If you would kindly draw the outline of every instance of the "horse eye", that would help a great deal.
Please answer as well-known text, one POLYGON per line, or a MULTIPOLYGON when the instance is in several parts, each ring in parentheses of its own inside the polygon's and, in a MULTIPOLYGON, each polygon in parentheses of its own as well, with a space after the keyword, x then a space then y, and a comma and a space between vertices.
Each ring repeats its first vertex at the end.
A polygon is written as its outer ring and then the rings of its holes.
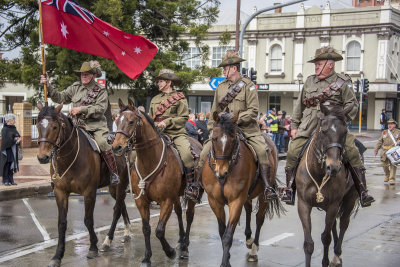
POLYGON ((55 126, 54 125, 53 130, 56 130, 57 128, 57 126, 55 126))
POLYGON ((134 121, 130 121, 129 124, 129 125, 133 125, 134 123, 134 121))

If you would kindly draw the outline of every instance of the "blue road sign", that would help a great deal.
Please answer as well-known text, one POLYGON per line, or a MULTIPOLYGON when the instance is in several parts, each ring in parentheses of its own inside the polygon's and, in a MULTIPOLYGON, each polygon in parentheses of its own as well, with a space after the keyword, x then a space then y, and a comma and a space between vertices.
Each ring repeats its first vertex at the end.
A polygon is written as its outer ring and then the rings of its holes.
POLYGON ((226 79, 223 77, 215 77, 211 79, 209 84, 212 89, 212 90, 216 90, 217 86, 224 80, 226 79))

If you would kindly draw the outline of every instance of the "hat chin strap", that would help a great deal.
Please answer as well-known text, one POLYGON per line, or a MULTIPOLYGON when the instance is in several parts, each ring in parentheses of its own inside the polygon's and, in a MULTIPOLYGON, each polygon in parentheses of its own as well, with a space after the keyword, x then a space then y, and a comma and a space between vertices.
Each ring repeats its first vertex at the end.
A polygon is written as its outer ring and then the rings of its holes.
POLYGON ((225 75, 225 79, 228 80, 231 68, 231 65, 229 65, 228 73, 225 75))
POLYGON ((321 75, 321 74, 324 70, 328 61, 328 59, 327 59, 324 64, 323 68, 321 70, 318 74, 316 74, 317 77, 321 75))

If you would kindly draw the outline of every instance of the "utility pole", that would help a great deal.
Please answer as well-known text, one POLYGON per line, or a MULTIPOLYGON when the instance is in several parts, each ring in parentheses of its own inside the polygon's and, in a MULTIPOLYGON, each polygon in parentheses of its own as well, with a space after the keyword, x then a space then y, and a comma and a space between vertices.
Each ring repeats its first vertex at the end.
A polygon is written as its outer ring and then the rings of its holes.
POLYGON ((235 43, 235 51, 238 52, 239 48, 239 42, 240 24, 240 14, 241 0, 237 0, 237 4, 236 21, 236 26, 235 43))
POLYGON ((362 113, 363 96, 364 86, 364 76, 362 72, 361 75, 361 80, 360 97, 360 102, 359 100, 360 104, 359 119, 359 133, 361 133, 361 129, 362 113))

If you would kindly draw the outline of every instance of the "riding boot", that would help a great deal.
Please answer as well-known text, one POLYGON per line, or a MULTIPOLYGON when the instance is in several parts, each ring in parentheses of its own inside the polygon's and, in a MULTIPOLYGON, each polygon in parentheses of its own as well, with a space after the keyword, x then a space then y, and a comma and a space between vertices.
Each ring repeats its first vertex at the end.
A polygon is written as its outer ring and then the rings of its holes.
POLYGON ((185 166, 184 170, 186 179, 186 187, 184 193, 185 198, 190 199, 196 203, 200 203, 201 197, 201 188, 198 182, 195 178, 195 169, 194 167, 186 168, 185 166))
POLYGON ((114 155, 111 149, 110 150, 104 151, 101 152, 101 156, 102 154, 104 160, 108 167, 111 174, 110 179, 110 184, 113 185, 119 184, 120 180, 118 173, 117 167, 114 155))
POLYGON ((369 195, 368 194, 366 183, 365 172, 365 168, 363 167, 353 167, 354 171, 354 173, 352 173, 352 177, 356 188, 359 194, 360 198, 360 202, 362 207, 367 207, 371 205, 371 203, 375 201, 373 197, 369 195))
POLYGON ((287 187, 283 189, 284 193, 281 199, 284 202, 289 205, 294 205, 295 203, 295 188, 294 183, 295 173, 295 168, 291 167, 286 167, 285 169, 286 177, 286 181, 287 187))
POLYGON ((278 195, 276 193, 275 189, 269 185, 267 178, 269 176, 270 172, 270 166, 265 164, 261 164, 259 165, 260 169, 260 177, 261 177, 264 184, 264 201, 276 199, 278 199, 278 195))

